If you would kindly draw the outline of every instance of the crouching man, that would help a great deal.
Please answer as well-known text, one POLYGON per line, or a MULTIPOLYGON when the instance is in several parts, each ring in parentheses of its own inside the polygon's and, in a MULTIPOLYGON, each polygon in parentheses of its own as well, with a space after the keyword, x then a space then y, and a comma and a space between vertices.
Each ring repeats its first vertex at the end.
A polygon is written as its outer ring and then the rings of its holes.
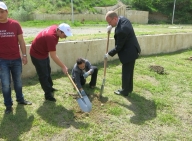
POLYGON ((86 78, 89 76, 91 76, 91 81, 89 82, 89 86, 90 88, 94 88, 96 85, 98 69, 96 66, 92 66, 90 62, 87 60, 82 58, 78 58, 76 61, 76 63, 73 68, 72 71, 72 76, 73 80, 77 86, 77 87, 80 91, 83 96, 85 93, 85 92, 82 87, 86 82, 86 78))

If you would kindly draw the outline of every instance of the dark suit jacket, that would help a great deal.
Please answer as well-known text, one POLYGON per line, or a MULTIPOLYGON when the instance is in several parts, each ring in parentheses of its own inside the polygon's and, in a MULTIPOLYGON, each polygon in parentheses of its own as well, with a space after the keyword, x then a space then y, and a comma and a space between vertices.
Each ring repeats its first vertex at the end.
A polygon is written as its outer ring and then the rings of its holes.
POLYGON ((120 15, 119 20, 117 27, 115 29, 115 36, 114 34, 115 41, 115 48, 108 52, 109 55, 112 56, 113 56, 118 53, 119 58, 122 64, 129 63, 127 62, 133 61, 138 58, 139 55, 141 51, 139 44, 135 35, 134 30, 131 23, 130 22, 127 18, 121 16, 120 15))

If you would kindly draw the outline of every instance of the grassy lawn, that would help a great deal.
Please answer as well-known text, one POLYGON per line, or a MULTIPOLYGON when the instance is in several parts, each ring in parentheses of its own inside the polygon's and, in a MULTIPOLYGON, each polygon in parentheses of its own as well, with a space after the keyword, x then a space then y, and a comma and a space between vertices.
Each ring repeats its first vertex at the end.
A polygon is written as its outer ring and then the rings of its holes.
POLYGON ((117 60, 108 62, 105 87, 103 95, 105 97, 99 102, 98 97, 103 78, 103 64, 97 64, 99 71, 97 86, 95 89, 89 89, 87 84, 84 88, 88 95, 93 105, 93 110, 89 113, 85 113, 81 112, 76 101, 70 94, 76 94, 68 78, 60 72, 53 74, 54 87, 60 91, 55 92, 56 103, 50 102, 44 100, 43 92, 36 76, 27 79, 23 79, 23 90, 26 99, 32 101, 34 105, 26 106, 16 105, 14 90, 12 95, 14 102, 13 108, 14 108, 13 114, 8 115, 4 115, 4 108, 2 95, 0 98, 1 103, 0 108, 1 113, 0 118, 0 141, 8 140, 9 141, 25 140, 29 141, 40 140, 45 141, 49 140, 60 141, 132 141, 138 140, 139 141, 163 140, 170 141, 180 140, 185 141, 192 140, 192 99, 191 95, 192 91, 191 73, 192 67, 192 61, 185 59, 191 56, 192 52, 192 49, 182 51, 169 54, 162 54, 150 56, 142 56, 136 61, 134 77, 134 90, 132 94, 127 97, 117 96, 113 92, 121 87, 121 63, 117 60), (159 65, 164 67, 166 74, 159 74, 149 69, 149 65, 159 65))

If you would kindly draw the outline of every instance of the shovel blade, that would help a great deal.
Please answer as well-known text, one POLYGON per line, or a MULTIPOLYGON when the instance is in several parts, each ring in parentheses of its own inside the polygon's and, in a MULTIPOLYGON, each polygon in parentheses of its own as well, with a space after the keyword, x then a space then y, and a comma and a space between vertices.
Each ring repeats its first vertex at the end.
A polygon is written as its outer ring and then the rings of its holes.
POLYGON ((104 89, 104 85, 102 83, 100 93, 100 97, 101 99, 104 89))
POLYGON ((105 80, 104 78, 101 86, 100 95, 99 97, 101 98, 104 90, 105 80))
POLYGON ((92 104, 87 96, 83 96, 82 98, 78 98, 77 101, 79 106, 83 112, 90 112, 92 108, 92 104))

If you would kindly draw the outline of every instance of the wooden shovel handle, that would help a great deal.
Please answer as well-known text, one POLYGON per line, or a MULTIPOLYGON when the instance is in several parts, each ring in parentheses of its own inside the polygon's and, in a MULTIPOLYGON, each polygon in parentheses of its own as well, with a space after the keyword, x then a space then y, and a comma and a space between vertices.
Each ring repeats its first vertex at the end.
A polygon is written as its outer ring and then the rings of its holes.
POLYGON ((81 94, 79 90, 74 82, 68 73, 67 71, 67 75, 70 80, 72 84, 73 85, 80 96, 82 98, 81 94))
MULTIPOLYGON (((105 58, 104 61, 104 79, 106 75, 107 59, 107 58, 105 58)), ((106 53, 108 53, 109 41, 110 32, 108 32, 107 42, 106 53)))
POLYGON ((109 41, 110 32, 108 32, 107 42, 106 53, 108 53, 109 41))

